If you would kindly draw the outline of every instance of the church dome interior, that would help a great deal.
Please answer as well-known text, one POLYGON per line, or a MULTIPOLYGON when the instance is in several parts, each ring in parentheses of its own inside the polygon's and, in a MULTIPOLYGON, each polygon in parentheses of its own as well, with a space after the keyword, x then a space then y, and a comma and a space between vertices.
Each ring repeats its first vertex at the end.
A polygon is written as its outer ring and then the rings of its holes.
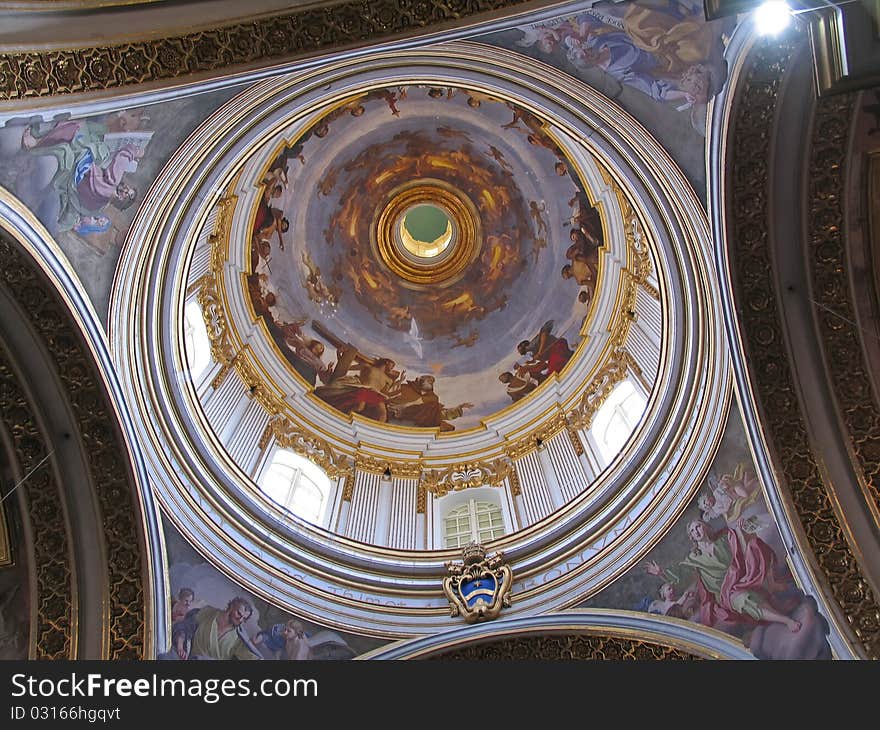
POLYGON ((18 46, 0 33, 0 241, 8 265, 0 278, 0 475, 0 559, 0 658, 300 659, 549 658, 562 641, 570 658, 874 659, 880 651, 877 464, 876 308, 880 96, 863 77, 834 77, 810 34, 825 20, 806 12, 778 36, 762 35, 747 7, 652 0, 483 3, 455 18, 398 14, 393 0, 368 11, 341 0, 319 10, 263 2, 247 24, 180 2, 178 26, 146 3, 74 7, 68 26, 25 2, 9 15, 18 46), (109 14, 143 23, 141 40, 125 40, 108 23, 106 41, 88 43, 85 28, 109 14), (27 47, 50 66, 28 66, 27 47))

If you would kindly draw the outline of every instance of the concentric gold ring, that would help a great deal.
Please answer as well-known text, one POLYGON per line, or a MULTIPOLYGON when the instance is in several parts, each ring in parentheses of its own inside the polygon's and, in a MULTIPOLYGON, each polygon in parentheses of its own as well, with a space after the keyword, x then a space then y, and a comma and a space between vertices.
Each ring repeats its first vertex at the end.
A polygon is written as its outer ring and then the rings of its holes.
POLYGON ((471 200, 460 190, 441 180, 426 178, 407 183, 392 190, 383 206, 378 209, 371 232, 372 244, 380 262, 410 288, 417 289, 429 286, 448 286, 461 278, 470 264, 476 259, 482 246, 482 237, 478 212, 471 200), (422 259, 408 251, 401 237, 402 222, 408 211, 425 204, 436 206, 448 216, 452 230, 452 239, 441 255, 422 259))

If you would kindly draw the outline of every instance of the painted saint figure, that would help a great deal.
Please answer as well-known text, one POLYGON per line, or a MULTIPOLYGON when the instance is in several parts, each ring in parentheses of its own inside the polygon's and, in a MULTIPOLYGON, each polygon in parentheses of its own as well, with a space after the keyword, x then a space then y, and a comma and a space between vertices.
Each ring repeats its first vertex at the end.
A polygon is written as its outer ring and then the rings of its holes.
POLYGON ((160 658, 188 660, 202 659, 225 660, 235 659, 242 660, 257 660, 263 657, 247 636, 243 624, 249 620, 253 612, 250 602, 241 597, 235 597, 222 609, 209 606, 191 609, 183 619, 172 626, 172 650, 160 658))
POLYGON ((549 320, 542 327, 538 334, 531 340, 522 340, 516 348, 520 355, 527 358, 515 367, 517 377, 525 379, 528 375, 542 383, 550 375, 560 372, 567 363, 573 354, 566 339, 552 334, 553 320, 549 320))
MULTIPOLYGON (((701 520, 692 520, 686 529, 694 547, 680 565, 693 575, 700 604, 699 613, 701 624, 723 629, 731 625, 767 622, 783 624, 792 633, 801 629, 800 622, 790 617, 782 607, 775 605, 774 598, 782 596, 789 587, 777 574, 776 556, 767 544, 755 536, 730 528, 711 534, 708 524, 701 520)), ((681 584, 682 578, 671 569, 663 570, 655 561, 646 563, 646 571, 652 575, 665 577, 672 584, 681 584)))
POLYGON ((448 421, 461 417, 466 409, 472 408, 473 404, 466 402, 452 408, 445 407, 440 401, 439 397, 434 391, 435 378, 430 375, 424 375, 401 383, 388 403, 389 413, 395 423, 427 428, 439 428, 442 433, 452 431, 456 428, 448 421))

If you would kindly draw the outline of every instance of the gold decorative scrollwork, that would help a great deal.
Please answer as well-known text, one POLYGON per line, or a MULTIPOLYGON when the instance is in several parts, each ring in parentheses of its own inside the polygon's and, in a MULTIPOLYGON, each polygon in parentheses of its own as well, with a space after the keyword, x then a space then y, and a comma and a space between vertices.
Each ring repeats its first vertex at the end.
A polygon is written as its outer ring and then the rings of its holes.
POLYGON ((512 471, 512 464, 507 460, 498 459, 490 462, 475 462, 452 465, 440 470, 427 470, 423 472, 420 485, 437 497, 442 497, 451 492, 482 486, 500 486, 512 471))
POLYGON ((526 436, 510 443, 505 448, 505 452, 510 459, 518 459, 533 451, 537 450, 541 446, 543 442, 548 440, 566 428, 566 417, 563 413, 558 413, 533 432, 526 436))
POLYGON ((581 457, 585 452, 583 444, 575 430, 569 426, 565 429, 576 455, 581 457))
POLYGON ((522 493, 522 486, 516 469, 511 469, 511 470, 508 476, 508 480, 511 496, 520 496, 522 493))
POLYGON ((299 427, 282 414, 276 414, 270 418, 270 424, 276 442, 283 448, 289 448, 296 453, 309 459, 325 470, 332 479, 351 473, 351 463, 346 457, 337 453, 328 442, 299 427))
POLYGON ((237 200, 237 196, 227 195, 220 198, 215 206, 216 214, 213 231, 209 235, 208 240, 210 248, 210 259, 209 270, 217 274, 222 271, 223 264, 227 256, 227 248, 232 218, 237 200))
POLYGON ((226 314, 219 289, 217 274, 213 273, 206 276, 203 284, 197 296, 210 343, 211 355, 216 362, 224 366, 233 364, 236 357, 236 353, 229 336, 229 330, 226 319, 226 314))
POLYGON ((281 396, 269 390, 255 368, 251 361, 251 354, 249 346, 246 346, 233 361, 235 368, 250 394, 263 408, 271 416, 275 416, 283 411, 283 402, 281 396))
POLYGON ((258 447, 261 451, 265 450, 274 436, 274 432, 272 424, 268 423, 265 428, 258 443, 258 447))
POLYGON ((177 36, 108 46, 67 50, 0 53, 0 100, 28 99, 83 92, 92 92, 179 78, 199 73, 210 73, 232 66, 297 58, 370 40, 386 40, 393 36, 520 5, 527 0, 478 0, 412 3, 405 0, 347 0, 316 7, 312 4, 278 16, 257 18, 250 22, 177 36))
POLYGON ((354 475, 350 473, 345 476, 343 485, 342 496, 343 501, 351 502, 352 501, 354 485, 354 475))
POLYGON ((593 379, 581 398, 577 407, 568 414, 567 421, 569 427, 576 429, 589 429, 595 414, 611 393, 616 385, 625 379, 630 371, 641 375, 641 370, 631 355, 625 349, 619 348, 612 352, 608 360, 593 379))
POLYGON ((359 452, 355 459, 355 468, 360 471, 370 473, 407 479, 418 479, 421 474, 422 469, 420 461, 393 460, 378 458, 359 452))

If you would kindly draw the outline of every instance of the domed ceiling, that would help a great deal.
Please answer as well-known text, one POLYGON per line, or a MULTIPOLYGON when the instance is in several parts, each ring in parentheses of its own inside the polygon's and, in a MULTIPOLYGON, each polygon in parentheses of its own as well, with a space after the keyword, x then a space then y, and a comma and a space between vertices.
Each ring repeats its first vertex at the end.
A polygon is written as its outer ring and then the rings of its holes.
POLYGON ((130 360, 130 387, 144 441, 163 468, 155 489, 168 513, 204 554, 245 554, 237 580, 308 615, 332 603, 340 626, 403 636, 441 625, 448 608, 437 591, 436 574, 451 554, 438 535, 442 509, 477 492, 498 501, 506 527, 498 545, 514 560, 518 613, 564 604, 573 595, 623 572, 630 554, 678 515, 714 450, 729 389, 720 319, 714 315, 713 278, 703 243, 708 237, 705 217, 684 177, 649 134, 610 100, 536 63, 476 44, 460 43, 416 51, 389 51, 261 81, 239 94, 195 131, 167 164, 133 226, 116 277, 112 310, 116 352, 130 360), (301 518, 262 488, 261 479, 278 454, 291 451, 312 461, 331 478, 327 510, 322 518, 301 518), (591 430, 594 416, 624 379, 644 400, 612 452, 599 454, 591 430), (193 310, 208 338, 211 363, 199 370, 186 330, 193 310))
POLYGON ((249 209, 248 266, 241 288, 229 290, 228 297, 246 296, 253 319, 262 320, 289 377, 281 390, 306 390, 338 417, 360 416, 391 425, 437 429, 441 434, 469 428, 566 373, 566 366, 578 347, 599 279, 599 253, 604 245, 602 217, 581 174, 545 121, 521 106, 498 97, 453 86, 407 85, 382 87, 340 100, 305 126, 275 138, 253 154, 264 163, 251 167, 236 187, 256 191, 238 202, 249 209))

